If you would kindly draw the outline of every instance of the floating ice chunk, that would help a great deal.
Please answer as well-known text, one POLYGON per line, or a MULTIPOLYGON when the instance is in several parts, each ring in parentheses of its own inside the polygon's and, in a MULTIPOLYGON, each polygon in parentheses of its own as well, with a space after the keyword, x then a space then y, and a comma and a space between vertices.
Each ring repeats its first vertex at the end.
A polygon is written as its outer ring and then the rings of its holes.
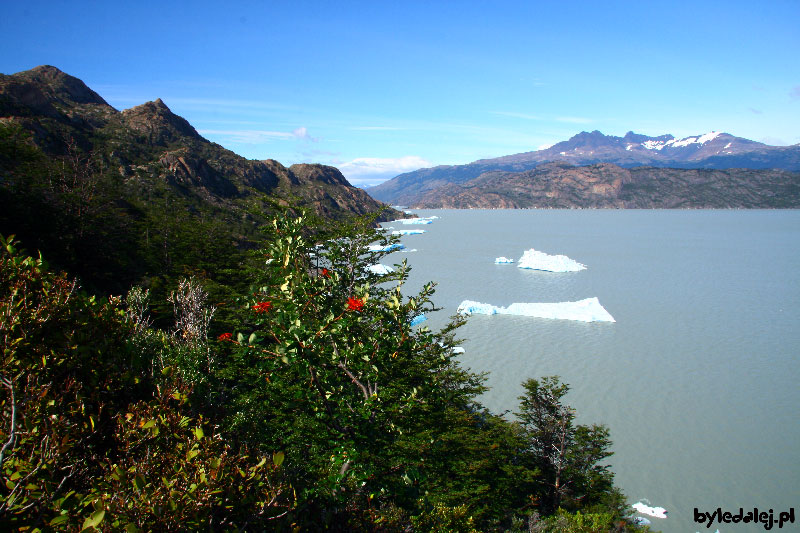
POLYGON ((564 255, 550 255, 534 249, 529 249, 524 252, 518 263, 518 268, 539 270, 557 272, 573 272, 586 269, 586 266, 564 255))
POLYGON ((457 346, 455 347, 453 347, 452 352, 454 354, 461 354, 465 353, 465 349, 463 347, 457 346))
POLYGON ((645 525, 651 525, 652 523, 651 521, 646 518, 638 516, 632 519, 633 524, 642 526, 645 525))
POLYGON ((665 508, 661 507, 653 507, 645 504, 641 502, 637 502, 631 506, 640 513, 658 518, 667 518, 667 512, 665 508))
POLYGON ((400 250, 406 247, 401 243, 392 243, 394 244, 384 245, 386 246, 378 244, 374 245, 370 245, 368 249, 372 252, 379 252, 384 251, 386 252, 396 250, 400 250))
POLYGON ((513 303, 507 307, 499 307, 473 301, 465 300, 459 305, 457 312, 464 315, 477 314, 502 314, 535 317, 539 318, 571 320, 589 322, 615 322, 614 318, 600 304, 598 298, 594 297, 574 302, 540 303, 513 303))
POLYGON ((416 252, 419 250, 415 249, 403 249, 405 250, 400 250, 401 253, 409 253, 416 252))
POLYGON ((481 314, 490 315, 497 314, 498 307, 482 303, 474 301, 466 300, 461 302, 457 309, 457 313, 462 315, 481 314))
POLYGON ((498 264, 505 264, 512 263, 515 261, 512 259, 503 256, 495 258, 495 263, 498 264))
POLYGON ((404 225, 425 225, 434 223, 432 219, 424 218, 412 218, 408 219, 401 219, 400 222, 404 225))
POLYGON ((392 231, 392 235, 406 235, 421 234, 425 233, 425 230, 415 229, 409 229, 407 230, 398 230, 392 231))
POLYGON ((427 318, 424 313, 421 313, 413 318, 410 322, 410 326, 415 326, 427 320, 427 318))
POLYGON ((388 274, 394 271, 391 267, 385 265, 379 264, 374 264, 367 267, 371 272, 375 274, 382 275, 388 274))

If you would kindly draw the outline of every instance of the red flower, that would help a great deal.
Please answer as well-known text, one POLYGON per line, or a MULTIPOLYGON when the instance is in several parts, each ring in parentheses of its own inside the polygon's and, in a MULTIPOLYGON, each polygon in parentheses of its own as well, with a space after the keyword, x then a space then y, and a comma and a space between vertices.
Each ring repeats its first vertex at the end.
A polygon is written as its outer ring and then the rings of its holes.
POLYGON ((264 302, 259 302, 253 305, 252 308, 256 313, 264 313, 268 311, 272 308, 272 303, 268 301, 264 302))
POLYGON ((321 276, 328 278, 330 277, 330 272, 327 268, 323 268, 320 273, 321 276))
POLYGON ((217 340, 224 341, 228 341, 232 340, 232 333, 228 332, 220 334, 217 340))
POLYGON ((348 298, 347 309, 349 311, 361 311, 364 305, 364 300, 356 298, 351 297, 348 298))

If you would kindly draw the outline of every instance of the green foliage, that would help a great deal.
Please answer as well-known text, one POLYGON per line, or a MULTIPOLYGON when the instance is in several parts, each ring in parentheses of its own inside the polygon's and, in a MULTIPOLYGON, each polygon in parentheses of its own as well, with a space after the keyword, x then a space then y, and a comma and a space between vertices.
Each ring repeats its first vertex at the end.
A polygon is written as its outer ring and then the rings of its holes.
POLYGON ((14 241, 0 238, 0 342, 4 354, 0 382, 3 386, 0 419, 2 498, 0 505, 0 523, 12 527, 20 520, 23 524, 33 516, 46 521, 52 517, 53 510, 67 504, 63 498, 80 503, 80 494, 98 474, 100 467, 95 458, 114 453, 113 432, 115 414, 128 402, 142 396, 147 390, 138 377, 143 364, 137 354, 128 350, 124 341, 128 328, 122 321, 121 310, 112 303, 86 296, 66 276, 50 274, 43 260, 18 254, 14 241))
MULTIPOLYGON (((233 529, 248 524, 261 524, 262 528, 291 508, 288 486, 282 481, 278 462, 249 455, 244 448, 232 448, 209 423, 186 403, 190 392, 167 371, 158 377, 158 388, 150 373, 153 353, 135 348, 153 347, 157 342, 128 342, 145 334, 159 338, 127 318, 117 302, 100 300, 78 291, 75 282, 49 272, 43 260, 19 254, 13 240, 0 237, 0 344, 3 356, 0 396, 0 495, 0 530, 29 527, 136 531, 142 528, 178 531, 192 525, 233 529)), ((170 351, 171 344, 161 344, 158 354, 170 351)))
POLYGON ((528 455, 540 473, 539 486, 542 510, 548 514, 560 508, 575 510, 597 504, 613 490, 613 476, 608 466, 600 464, 612 454, 609 450, 611 445, 608 429, 597 425, 587 426, 574 424, 574 410, 562 403, 562 399, 569 389, 568 385, 561 383, 556 375, 540 379, 528 379, 523 384, 526 394, 520 397, 520 411, 517 415, 528 443, 528 455))
POLYGON ((287 212, 268 228, 265 247, 252 253, 252 269, 227 288, 253 283, 234 301, 211 300, 206 289, 211 280, 191 276, 176 283, 169 297, 175 324, 154 328, 150 291, 136 286, 121 300, 104 301, 79 292, 67 276, 50 274, 44 261, 19 254, 12 241, 2 241, 0 313, 3 354, 1 427, 3 500, 0 504, 0 526, 100 530, 261 530, 488 531, 525 530, 524 523, 541 531, 622 531, 631 528, 622 518, 625 504, 604 461, 610 454, 607 428, 574 424, 574 412, 561 401, 569 388, 553 377, 526 381, 517 422, 492 414, 475 401, 484 390, 484 377, 461 369, 453 354, 458 318, 439 332, 409 325, 417 314, 434 312, 432 283, 410 298, 403 291, 409 268, 403 263, 392 274, 374 275, 368 268, 387 254, 369 250, 372 243, 392 244, 393 240, 372 227, 370 218, 322 228, 302 214, 287 212), (225 330, 209 336, 217 308, 226 308, 225 330))
POLYGON ((250 457, 244 449, 234 451, 225 441, 222 435, 202 417, 193 416, 187 407, 187 388, 173 386, 162 388, 153 400, 132 405, 128 413, 119 416, 116 437, 119 444, 118 462, 106 465, 103 478, 95 482, 88 497, 95 507, 105 511, 111 529, 177 531, 209 529, 214 531, 267 527, 291 509, 291 492, 280 476, 280 462, 268 457, 250 457))

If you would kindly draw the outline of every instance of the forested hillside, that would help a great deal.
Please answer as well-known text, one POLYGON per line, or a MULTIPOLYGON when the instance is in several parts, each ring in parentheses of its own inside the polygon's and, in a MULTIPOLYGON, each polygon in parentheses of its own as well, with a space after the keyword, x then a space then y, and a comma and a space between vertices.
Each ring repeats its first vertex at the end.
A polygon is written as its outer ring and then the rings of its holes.
POLYGON ((420 314, 435 312, 433 283, 411 296, 403 291, 408 267, 381 276, 368 270, 389 252, 370 251, 369 244, 395 241, 374 227, 377 217, 398 216, 354 190, 335 169, 316 165, 285 167, 274 161, 247 161, 205 140, 158 101, 119 113, 77 80, 47 67, 0 79, 0 343, 0 530, 41 531, 490 531, 595 532, 636 530, 609 466, 611 439, 605 426, 576 424, 574 411, 562 402, 569 388, 554 377, 526 379, 517 414, 502 416, 488 411, 479 402, 485 379, 460 367, 455 355, 459 318, 439 332, 411 324, 420 314))

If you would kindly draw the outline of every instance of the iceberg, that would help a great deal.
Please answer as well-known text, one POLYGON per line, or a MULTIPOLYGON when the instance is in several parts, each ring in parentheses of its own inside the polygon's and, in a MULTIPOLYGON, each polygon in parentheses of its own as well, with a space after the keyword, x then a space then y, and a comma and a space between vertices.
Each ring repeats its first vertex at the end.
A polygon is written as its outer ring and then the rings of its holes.
POLYGON ((369 246, 368 250, 372 252, 387 252, 402 249, 406 247, 400 243, 395 243, 387 245, 382 245, 378 244, 369 246))
POLYGON ((651 521, 646 518, 637 516, 632 519, 633 524, 642 526, 645 525, 651 525, 652 523, 651 521))
POLYGON ((421 234, 425 233, 425 230, 415 229, 409 229, 407 230, 398 230, 392 231, 392 235, 406 235, 421 234))
POLYGON ((645 504, 640 501, 631 506, 639 513, 651 516, 658 518, 667 518, 667 512, 665 508, 661 507, 653 507, 645 504))
POLYGON ((461 354, 465 353, 465 349, 463 347, 459 346, 455 346, 454 348, 453 346, 452 353, 455 354, 461 354))
POLYGON ((404 225, 423 225, 432 224, 434 220, 427 218, 413 218, 409 219, 401 219, 400 222, 404 225))
POLYGON ((427 318, 424 313, 421 313, 413 318, 410 322, 410 326, 415 326, 427 320, 427 318))
POLYGON ((557 272, 574 272, 586 269, 586 266, 564 255, 550 255, 532 248, 524 252, 518 263, 518 268, 539 270, 557 272))
POLYGON ((469 300, 463 300, 457 309, 457 313, 464 315, 479 314, 490 315, 497 314, 498 307, 487 304, 469 300))
POLYGON ((495 258, 495 263, 498 264, 505 264, 512 263, 515 261, 514 260, 503 256, 495 258))
POLYGON ((394 271, 391 267, 385 265, 379 264, 373 264, 367 268, 374 274, 383 275, 388 274, 394 271))
POLYGON ((463 301, 457 308, 457 313, 464 315, 481 314, 490 315, 501 314, 534 317, 539 318, 570 320, 588 322, 615 322, 614 318, 601 305, 597 297, 593 297, 574 302, 540 303, 513 303, 507 307, 500 307, 468 300, 463 301))

